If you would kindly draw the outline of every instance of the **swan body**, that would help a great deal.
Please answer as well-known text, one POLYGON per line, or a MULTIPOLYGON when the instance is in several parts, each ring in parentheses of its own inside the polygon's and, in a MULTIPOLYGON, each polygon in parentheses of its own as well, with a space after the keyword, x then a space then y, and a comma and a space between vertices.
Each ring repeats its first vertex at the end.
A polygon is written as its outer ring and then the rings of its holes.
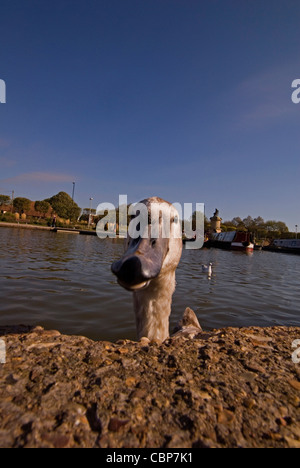
POLYGON ((201 332, 202 330, 196 315, 194 311, 188 307, 187 307, 182 318, 177 324, 174 330, 173 329, 173 333, 172 337, 183 336, 191 338, 193 338, 201 332))

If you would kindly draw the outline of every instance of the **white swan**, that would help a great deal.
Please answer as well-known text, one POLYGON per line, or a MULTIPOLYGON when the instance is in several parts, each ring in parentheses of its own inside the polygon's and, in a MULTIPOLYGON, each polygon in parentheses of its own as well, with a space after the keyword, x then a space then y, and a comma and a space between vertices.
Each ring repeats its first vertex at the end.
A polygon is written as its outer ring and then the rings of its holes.
MULTIPOLYGON (((146 232, 140 233, 140 237, 136 239, 128 237, 126 251, 123 257, 112 264, 112 272, 117 276, 119 284, 128 290, 133 292, 133 298, 138 340, 143 337, 161 342, 169 337, 169 318, 171 311, 172 296, 175 290, 175 271, 179 263, 182 252, 182 240, 181 225, 178 212, 173 205, 157 197, 152 197, 139 202, 146 205, 152 224, 148 224, 146 232), (154 239, 151 235, 153 230, 160 233, 154 239), (163 232, 168 232, 168 238, 164 237, 163 232)), ((189 309, 184 316, 184 322, 185 332, 189 322, 199 332, 201 328, 193 312, 189 309)), ((181 323, 180 328, 183 328, 181 323)))

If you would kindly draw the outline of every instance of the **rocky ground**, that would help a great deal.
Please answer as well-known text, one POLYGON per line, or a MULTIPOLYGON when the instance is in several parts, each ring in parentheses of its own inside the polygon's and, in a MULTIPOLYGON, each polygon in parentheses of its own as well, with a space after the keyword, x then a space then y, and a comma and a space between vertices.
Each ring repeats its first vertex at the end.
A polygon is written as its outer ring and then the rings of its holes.
POLYGON ((128 447, 175 448, 208 447, 300 447, 300 365, 292 361, 292 342, 300 337, 300 328, 286 327, 260 328, 229 328, 200 333, 194 340, 181 337, 169 339, 161 345, 143 340, 139 342, 123 341, 115 343, 93 341, 84 337, 62 335, 57 331, 47 331, 40 328, 23 327, 0 327, 0 336, 6 343, 6 364, 0 364, 0 447, 98 447, 109 448, 128 447))

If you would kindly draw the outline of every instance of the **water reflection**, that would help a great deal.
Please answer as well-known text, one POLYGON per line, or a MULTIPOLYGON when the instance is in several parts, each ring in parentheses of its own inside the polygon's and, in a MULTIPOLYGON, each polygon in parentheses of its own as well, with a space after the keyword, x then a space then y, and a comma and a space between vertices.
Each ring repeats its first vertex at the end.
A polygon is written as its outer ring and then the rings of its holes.
MULTIPOLYGON (((58 235, 53 233, 18 229, 0 228, 0 284, 1 290, 0 319, 2 324, 39 324, 48 328, 55 328, 64 333, 83 334, 95 339, 117 340, 121 338, 135 339, 135 324, 133 315, 131 294, 119 287, 110 270, 111 263, 122 255, 124 240, 103 240, 88 236, 58 235)), ((177 272, 177 286, 173 301, 171 329, 181 316, 186 306, 194 309, 202 326, 206 329, 225 326, 272 325, 300 325, 298 307, 300 296, 297 279, 300 272, 300 258, 296 256, 257 251, 249 255, 239 252, 230 252, 213 249, 197 251, 184 250, 177 272), (214 263, 211 279, 202 271, 201 264, 214 263)))

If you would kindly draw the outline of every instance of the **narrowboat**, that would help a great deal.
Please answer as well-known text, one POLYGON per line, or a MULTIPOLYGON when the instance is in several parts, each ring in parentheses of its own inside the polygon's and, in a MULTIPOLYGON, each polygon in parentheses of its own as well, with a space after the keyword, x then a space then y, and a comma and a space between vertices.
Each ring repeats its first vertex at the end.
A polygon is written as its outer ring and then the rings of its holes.
POLYGON ((239 231, 231 231, 227 232, 214 233, 210 235, 210 239, 205 243, 205 247, 212 247, 230 250, 249 251, 254 251, 254 242, 252 234, 247 232, 239 231))
POLYGON ((275 252, 288 253, 300 254, 300 239, 276 239, 268 246, 263 247, 263 250, 275 252))

